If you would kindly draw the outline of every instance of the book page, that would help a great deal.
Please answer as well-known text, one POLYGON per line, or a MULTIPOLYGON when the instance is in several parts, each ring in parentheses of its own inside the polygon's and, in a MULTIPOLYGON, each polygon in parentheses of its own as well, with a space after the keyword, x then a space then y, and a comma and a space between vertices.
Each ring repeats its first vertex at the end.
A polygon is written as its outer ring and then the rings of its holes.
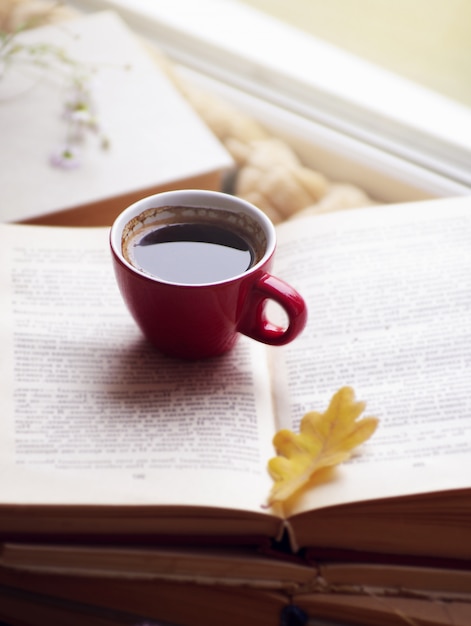
POLYGON ((185 362, 164 357, 147 344, 125 307, 115 283, 108 241, 108 229, 65 229, 15 225, 0 225, 1 248, 0 253, 0 396, 2 400, 2 418, 0 428, 0 503, 121 503, 201 505, 260 510, 270 487, 265 463, 272 452, 273 415, 265 347, 243 337, 230 354, 201 362, 185 362))
POLYGON ((470 486, 471 469, 471 393, 471 200, 462 198, 339 212, 282 225, 280 229, 276 272, 297 287, 308 303, 309 319, 306 330, 297 341, 273 353, 275 382, 274 389, 278 391, 278 426, 297 430, 302 416, 309 411, 325 411, 332 395, 346 384, 354 388, 357 399, 368 403, 364 415, 373 415, 381 419, 378 430, 353 459, 338 470, 330 483, 320 486, 300 501, 300 506, 314 507, 356 500, 470 486))

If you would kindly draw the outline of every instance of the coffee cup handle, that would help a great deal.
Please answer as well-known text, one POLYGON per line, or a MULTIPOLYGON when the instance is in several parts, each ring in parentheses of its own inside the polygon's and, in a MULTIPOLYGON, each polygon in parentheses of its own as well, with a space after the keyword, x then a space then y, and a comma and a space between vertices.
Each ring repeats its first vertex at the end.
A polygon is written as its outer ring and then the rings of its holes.
POLYGON ((269 274, 265 273, 253 284, 245 302, 245 313, 242 317, 237 331, 263 343, 280 346, 288 343, 295 339, 304 329, 307 319, 307 308, 305 302, 299 293, 292 287, 282 280, 269 274), (269 321, 266 316, 265 305, 267 300, 273 300, 285 310, 288 320, 288 324, 286 328, 281 327, 269 321))

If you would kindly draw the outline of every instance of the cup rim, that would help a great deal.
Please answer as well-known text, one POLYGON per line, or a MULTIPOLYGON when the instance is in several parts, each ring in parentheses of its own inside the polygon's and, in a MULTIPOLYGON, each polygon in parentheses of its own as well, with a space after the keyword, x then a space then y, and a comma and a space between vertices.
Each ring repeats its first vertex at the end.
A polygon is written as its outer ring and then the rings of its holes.
POLYGON ((123 265, 136 274, 154 282, 190 288, 230 283, 252 274, 260 269, 270 258, 273 254, 276 246, 276 233, 274 225, 266 214, 260 209, 251 203, 241 198, 223 192, 195 189, 186 189, 163 192, 144 197, 136 201, 123 210, 115 219, 111 227, 109 238, 111 250, 115 256, 123 265), (207 207, 241 211, 255 218, 262 227, 266 235, 267 245, 263 257, 254 265, 247 270, 230 278, 206 283, 186 283, 170 281, 152 275, 137 268, 127 261, 122 252, 122 232, 129 221, 147 209, 168 205, 195 207, 207 207))

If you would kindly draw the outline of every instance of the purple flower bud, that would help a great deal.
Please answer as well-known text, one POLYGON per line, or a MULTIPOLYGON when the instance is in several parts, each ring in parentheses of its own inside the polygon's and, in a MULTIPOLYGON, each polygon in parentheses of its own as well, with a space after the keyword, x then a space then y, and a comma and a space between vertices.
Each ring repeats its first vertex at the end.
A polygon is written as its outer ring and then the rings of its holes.
POLYGON ((51 154, 50 161, 51 165, 58 168, 65 169, 74 169, 80 166, 80 156, 79 152, 76 148, 66 145, 55 151, 51 154))

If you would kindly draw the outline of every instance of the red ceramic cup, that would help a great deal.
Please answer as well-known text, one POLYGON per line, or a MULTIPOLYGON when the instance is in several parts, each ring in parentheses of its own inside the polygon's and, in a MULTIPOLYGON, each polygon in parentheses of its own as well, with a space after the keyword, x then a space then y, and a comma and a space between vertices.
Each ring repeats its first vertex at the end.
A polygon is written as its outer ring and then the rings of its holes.
POLYGON ((268 217, 256 207, 237 197, 223 193, 200 190, 183 190, 160 193, 143 199, 131 205, 116 218, 110 233, 110 243, 117 282, 126 305, 147 339, 166 355, 188 359, 198 359, 220 355, 233 347, 240 333, 267 344, 282 345, 294 340, 305 327, 307 313, 305 301, 290 285, 270 274, 276 245, 275 229, 268 217), (188 284, 183 280, 174 281, 160 278, 155 268, 151 274, 132 263, 128 253, 129 239, 143 227, 159 227, 188 221, 203 223, 215 220, 229 230, 234 229, 249 240, 256 251, 251 267, 234 275, 214 281, 188 284), (285 310, 287 321, 286 328, 267 320, 265 304, 272 299, 285 310))

